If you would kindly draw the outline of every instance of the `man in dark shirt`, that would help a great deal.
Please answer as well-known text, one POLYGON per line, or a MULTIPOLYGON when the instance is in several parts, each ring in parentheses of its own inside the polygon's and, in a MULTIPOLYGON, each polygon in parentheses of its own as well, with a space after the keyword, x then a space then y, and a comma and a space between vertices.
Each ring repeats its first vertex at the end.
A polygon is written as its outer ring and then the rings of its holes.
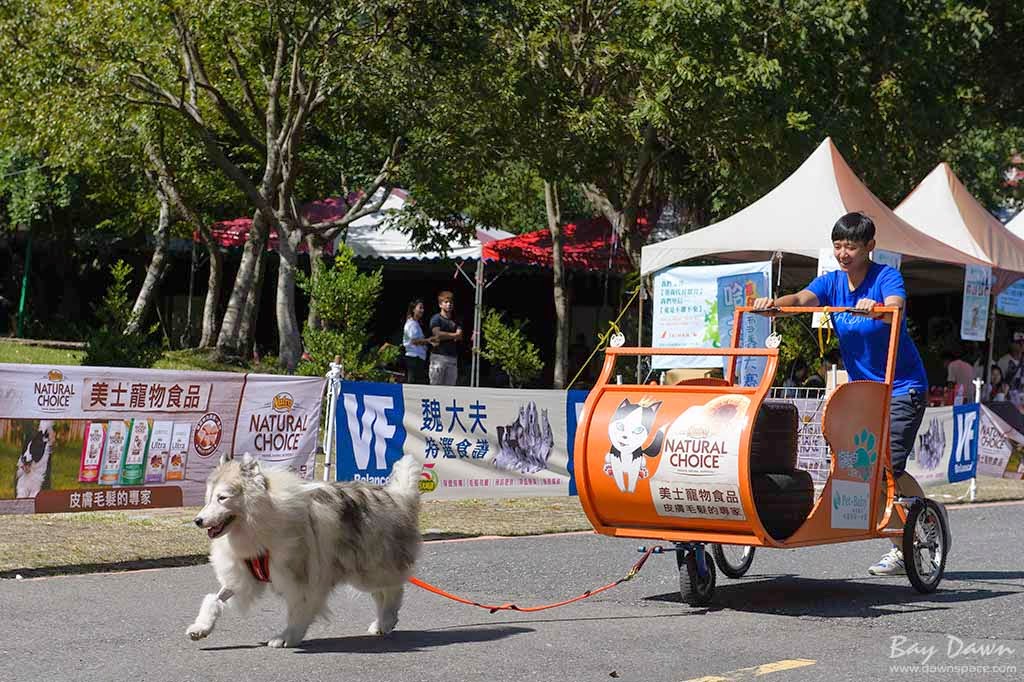
POLYGON ((437 340, 436 346, 432 350, 429 366, 429 379, 431 385, 456 385, 458 376, 457 353, 457 343, 463 340, 463 329, 453 320, 454 296, 451 291, 442 291, 438 297, 439 313, 433 315, 430 320, 429 325, 432 334, 437 340))

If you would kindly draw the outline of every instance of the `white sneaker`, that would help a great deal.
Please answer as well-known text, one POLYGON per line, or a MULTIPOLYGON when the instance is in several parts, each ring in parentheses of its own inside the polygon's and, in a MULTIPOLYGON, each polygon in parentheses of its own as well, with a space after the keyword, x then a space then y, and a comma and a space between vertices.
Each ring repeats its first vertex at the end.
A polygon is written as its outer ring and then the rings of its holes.
POLYGON ((868 569, 869 574, 879 576, 905 575, 906 573, 902 551, 894 547, 875 564, 868 569))

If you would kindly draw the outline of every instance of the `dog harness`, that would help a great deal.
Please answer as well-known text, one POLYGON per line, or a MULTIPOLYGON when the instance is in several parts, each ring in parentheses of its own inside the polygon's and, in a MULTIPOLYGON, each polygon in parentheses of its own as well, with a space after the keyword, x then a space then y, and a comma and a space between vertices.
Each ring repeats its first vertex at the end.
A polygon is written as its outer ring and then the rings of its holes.
POLYGON ((265 552, 256 557, 244 560, 252 575, 257 581, 267 583, 271 582, 269 567, 269 552, 265 552))

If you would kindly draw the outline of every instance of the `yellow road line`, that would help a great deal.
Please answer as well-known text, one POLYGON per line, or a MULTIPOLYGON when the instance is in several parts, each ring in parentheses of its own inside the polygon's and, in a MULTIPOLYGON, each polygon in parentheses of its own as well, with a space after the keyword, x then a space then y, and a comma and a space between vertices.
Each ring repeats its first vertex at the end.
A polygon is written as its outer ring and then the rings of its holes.
POLYGON ((787 659, 774 662, 762 664, 754 667, 744 668, 718 675, 713 675, 690 679, 684 682, 735 682, 754 678, 769 674, 808 666, 816 664, 816 660, 810 659, 787 659))

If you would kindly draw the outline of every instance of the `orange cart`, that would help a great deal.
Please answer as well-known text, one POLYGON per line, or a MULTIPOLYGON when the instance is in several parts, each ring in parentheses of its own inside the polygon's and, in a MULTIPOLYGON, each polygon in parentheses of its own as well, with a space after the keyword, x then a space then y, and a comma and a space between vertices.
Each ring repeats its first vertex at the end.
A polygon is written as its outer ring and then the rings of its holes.
POLYGON ((574 468, 581 504, 596 531, 605 535, 670 541, 677 557, 682 600, 693 605, 709 604, 715 587, 716 565, 727 575, 739 578, 749 568, 755 548, 788 548, 883 538, 901 542, 909 581, 922 593, 934 592, 942 578, 950 539, 945 516, 938 504, 923 498, 897 496, 893 480, 889 447, 889 411, 901 315, 899 308, 878 306, 869 313, 843 308, 780 308, 756 312, 750 307, 737 308, 730 348, 608 348, 600 377, 586 400, 576 436, 574 468), (768 397, 779 361, 778 348, 739 348, 738 336, 744 314, 871 314, 892 324, 885 382, 855 381, 840 385, 827 396, 820 429, 831 458, 827 478, 816 492, 810 473, 797 468, 798 410, 793 403, 768 397), (724 378, 689 379, 670 385, 608 383, 621 356, 714 356, 728 360, 724 378), (762 356, 766 361, 758 386, 742 386, 737 380, 737 359, 762 356), (726 549, 743 554, 731 559, 726 549))

